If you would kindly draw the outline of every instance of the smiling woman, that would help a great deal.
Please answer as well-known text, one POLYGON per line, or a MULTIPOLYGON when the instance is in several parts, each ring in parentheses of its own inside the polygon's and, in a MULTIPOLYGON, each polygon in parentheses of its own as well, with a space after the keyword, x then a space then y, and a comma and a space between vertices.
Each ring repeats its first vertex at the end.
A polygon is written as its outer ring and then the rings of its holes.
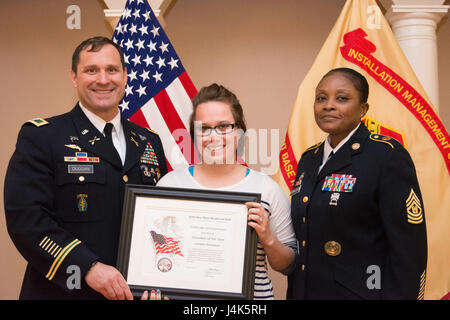
POLYGON ((190 119, 190 130, 196 148, 202 158, 202 162, 184 169, 173 171, 162 178, 157 185, 163 186, 259 193, 261 194, 261 203, 247 202, 248 212, 248 225, 254 228, 258 236, 258 242, 254 295, 255 299, 274 299, 272 283, 267 274, 266 255, 270 264, 274 270, 284 273, 290 272, 296 247, 292 225, 289 214, 290 207, 289 201, 281 189, 271 178, 266 175, 248 168, 238 163, 237 158, 246 128, 243 111, 238 99, 232 92, 220 85, 214 84, 201 89, 193 100, 193 112, 190 119))

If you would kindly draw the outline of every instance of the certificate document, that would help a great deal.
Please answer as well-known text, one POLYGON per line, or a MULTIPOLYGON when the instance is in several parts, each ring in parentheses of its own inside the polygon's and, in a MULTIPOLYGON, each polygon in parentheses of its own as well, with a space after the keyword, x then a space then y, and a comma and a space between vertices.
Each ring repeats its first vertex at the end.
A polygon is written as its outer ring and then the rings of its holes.
POLYGON ((240 292, 242 285, 244 254, 244 246, 247 223, 247 209, 241 205, 231 203, 225 207, 220 203, 160 198, 149 199, 144 197, 137 197, 135 211, 140 213, 134 223, 131 244, 130 259, 133 263, 128 266, 128 284, 150 285, 158 287, 170 287, 217 291, 240 292))
POLYGON ((160 288, 165 295, 170 295, 194 298, 236 298, 251 299, 253 295, 255 261, 256 257, 256 232, 248 226, 248 215, 245 203, 249 201, 259 201, 260 194, 184 189, 127 185, 123 216, 118 259, 118 268, 123 274, 131 289, 140 292, 146 289, 160 288))

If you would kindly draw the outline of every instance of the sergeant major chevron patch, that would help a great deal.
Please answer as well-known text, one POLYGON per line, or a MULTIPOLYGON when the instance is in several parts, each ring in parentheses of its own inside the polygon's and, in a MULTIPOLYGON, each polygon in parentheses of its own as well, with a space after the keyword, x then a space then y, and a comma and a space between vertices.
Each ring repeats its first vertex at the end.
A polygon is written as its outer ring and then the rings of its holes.
POLYGON ((413 189, 411 189, 409 196, 406 201, 406 206, 408 222, 414 224, 419 224, 423 222, 423 212, 421 203, 419 199, 415 193, 413 189))

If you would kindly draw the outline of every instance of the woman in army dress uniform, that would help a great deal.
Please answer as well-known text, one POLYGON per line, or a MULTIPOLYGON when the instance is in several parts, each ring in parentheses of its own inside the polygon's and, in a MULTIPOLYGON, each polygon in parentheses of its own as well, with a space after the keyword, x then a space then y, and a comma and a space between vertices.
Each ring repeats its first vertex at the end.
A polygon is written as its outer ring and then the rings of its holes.
POLYGON ((287 297, 291 299, 422 299, 424 294, 427 254, 427 242, 423 203, 414 165, 409 154, 395 139, 377 134, 371 134, 361 121, 369 107, 367 101, 369 90, 367 81, 362 75, 352 69, 340 68, 329 71, 321 80, 316 88, 314 108, 315 120, 320 129, 329 134, 325 141, 307 149, 300 159, 292 192, 291 216, 299 246, 295 270, 289 277, 287 297))

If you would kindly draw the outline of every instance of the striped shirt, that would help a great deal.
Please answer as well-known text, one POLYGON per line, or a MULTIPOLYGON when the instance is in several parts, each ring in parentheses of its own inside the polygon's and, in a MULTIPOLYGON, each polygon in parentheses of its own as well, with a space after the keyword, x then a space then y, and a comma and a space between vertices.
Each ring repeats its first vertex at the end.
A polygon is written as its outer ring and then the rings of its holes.
MULTIPOLYGON (((281 242, 289 247, 296 253, 297 247, 295 235, 291 221, 290 210, 290 203, 288 199, 276 182, 272 180, 269 176, 260 172, 248 169, 245 178, 233 185, 218 189, 226 191, 261 193, 261 202, 269 215, 269 219, 270 228, 273 233, 281 242)), ((268 276, 266 255, 263 247, 258 241, 257 250, 255 280, 254 295, 254 299, 274 299, 274 296, 272 283, 268 276)), ((157 186, 176 187, 203 189, 216 189, 206 187, 197 182, 193 176, 193 166, 173 171, 167 174, 159 180, 157 186)))

